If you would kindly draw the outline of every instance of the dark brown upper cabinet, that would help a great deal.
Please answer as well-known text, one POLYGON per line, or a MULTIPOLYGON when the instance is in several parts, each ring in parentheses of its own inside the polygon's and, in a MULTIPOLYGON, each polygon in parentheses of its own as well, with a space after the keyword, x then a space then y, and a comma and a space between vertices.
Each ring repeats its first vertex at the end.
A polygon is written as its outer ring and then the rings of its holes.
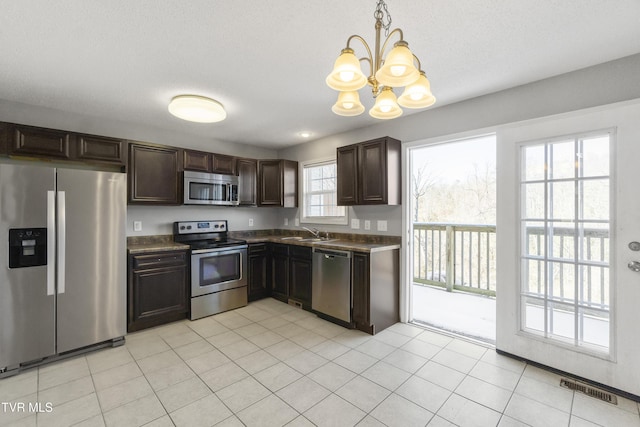
POLYGON ((192 150, 186 150, 186 148, 183 152, 183 166, 184 170, 206 172, 211 172, 211 162, 212 153, 210 153, 192 150))
POLYGON ((71 132, 41 128, 19 125, 9 125, 8 148, 8 154, 14 156, 23 156, 70 160, 74 157, 73 156, 75 137, 71 132))
POLYGON ((181 150, 173 147, 151 145, 136 143, 129 143, 128 197, 128 203, 133 204, 182 205, 181 195, 182 181, 180 176, 182 155, 181 150))
POLYGON ((244 206, 257 206, 257 200, 256 194, 257 190, 257 161, 252 159, 238 158, 236 161, 236 169, 239 179, 239 186, 238 190, 239 196, 239 205, 244 206))
POLYGON ((0 123, 0 154, 56 160, 63 160, 80 161, 86 163, 95 163, 126 166, 126 141, 119 139, 93 135, 79 134, 67 131, 35 127, 9 123, 0 123))
POLYGON ((76 158, 80 160, 91 162, 112 163, 122 165, 126 165, 126 142, 118 139, 89 135, 77 135, 77 141, 76 158))
POLYGON ((9 133, 8 125, 5 123, 0 122, 0 155, 7 155, 8 153, 8 141, 9 137, 8 133, 9 133))
POLYGON ((236 161, 235 157, 226 155, 216 154, 212 154, 212 173, 236 175, 236 161))
POLYGON ((386 137, 337 148, 337 191, 338 205, 399 205, 401 201, 400 154, 401 145, 400 141, 389 137, 386 137))
POLYGON ((230 156, 193 150, 184 150, 183 159, 183 166, 185 170, 223 174, 236 174, 236 162, 234 157, 230 156))
POLYGON ((294 161, 284 160, 260 160, 258 163, 258 206, 291 207, 297 207, 298 181, 298 163, 294 161))

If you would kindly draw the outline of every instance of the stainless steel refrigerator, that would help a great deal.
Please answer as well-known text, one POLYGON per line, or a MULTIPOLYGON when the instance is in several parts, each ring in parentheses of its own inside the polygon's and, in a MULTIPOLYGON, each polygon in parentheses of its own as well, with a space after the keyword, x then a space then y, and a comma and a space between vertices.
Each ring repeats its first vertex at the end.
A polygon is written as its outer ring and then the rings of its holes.
POLYGON ((121 344, 126 330, 126 174, 120 173, 75 169, 65 169, 34 165, 0 163, 0 377, 19 371, 19 366, 33 363, 100 343, 121 344))

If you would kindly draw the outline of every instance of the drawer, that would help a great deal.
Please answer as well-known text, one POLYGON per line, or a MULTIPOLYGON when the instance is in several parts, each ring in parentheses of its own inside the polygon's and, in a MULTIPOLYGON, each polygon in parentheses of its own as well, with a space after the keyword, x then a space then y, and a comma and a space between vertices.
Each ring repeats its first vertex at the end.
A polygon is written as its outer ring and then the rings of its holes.
POLYGON ((155 268, 167 266, 182 265, 186 265, 187 261, 187 251, 170 251, 166 252, 158 252, 136 255, 132 255, 132 267, 134 270, 155 268))
POLYGON ((255 244, 249 244, 248 247, 248 254, 251 255, 259 255, 267 252, 267 244, 265 243, 257 243, 255 244))
POLYGON ((312 248, 308 247, 298 246, 291 245, 290 248, 290 252, 289 252, 291 257, 311 260, 312 258, 312 248))
POLYGON ((288 256, 289 254, 289 246, 284 244, 272 244, 271 247, 271 252, 275 255, 279 255, 288 256))

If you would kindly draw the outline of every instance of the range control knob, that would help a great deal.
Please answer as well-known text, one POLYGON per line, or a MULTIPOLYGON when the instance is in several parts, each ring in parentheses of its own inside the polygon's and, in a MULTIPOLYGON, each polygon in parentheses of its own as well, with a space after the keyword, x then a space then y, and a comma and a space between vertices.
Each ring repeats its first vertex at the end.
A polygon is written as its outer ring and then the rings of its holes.
POLYGON ((185 228, 184 224, 183 226, 180 226, 180 230, 184 230, 185 228))
POLYGON ((189 226, 187 226, 187 229, 190 230, 192 228, 189 224, 189 226))

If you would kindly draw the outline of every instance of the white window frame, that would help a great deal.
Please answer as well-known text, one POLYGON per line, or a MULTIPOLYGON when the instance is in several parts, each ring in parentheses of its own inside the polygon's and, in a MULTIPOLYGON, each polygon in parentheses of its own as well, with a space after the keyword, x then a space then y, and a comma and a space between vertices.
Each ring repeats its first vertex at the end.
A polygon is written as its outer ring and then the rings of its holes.
MULTIPOLYGON (((517 148, 518 166, 517 176, 519 177, 518 192, 518 220, 519 224, 518 241, 518 281, 517 304, 518 310, 519 335, 523 335, 587 354, 602 358, 608 358, 612 357, 615 346, 614 324, 615 320, 615 273, 613 269, 615 264, 615 175, 614 152, 616 148, 616 133, 611 128, 584 132, 577 132, 559 136, 520 143, 517 148), (566 338, 553 335, 549 335, 545 318, 545 331, 541 333, 527 328, 524 324, 524 318, 522 305, 524 272, 522 267, 523 251, 522 223, 524 212, 523 205, 524 201, 522 189, 524 166, 523 153, 525 148, 531 146, 551 144, 569 139, 583 139, 609 134, 609 212, 609 267, 610 271, 609 286, 609 342, 607 348, 580 341, 577 334, 572 338, 566 338)), ((579 303, 574 302, 577 308, 579 303)), ((544 181, 548 182, 546 176, 544 181)))
POLYGON ((329 163, 336 163, 337 160, 335 157, 326 158, 304 161, 300 162, 299 175, 299 182, 301 183, 300 200, 300 222, 307 224, 339 225, 348 225, 349 208, 345 205, 345 215, 337 217, 308 217, 305 215, 306 209, 305 202, 306 204, 306 193, 305 168, 313 166, 318 166, 329 163))

